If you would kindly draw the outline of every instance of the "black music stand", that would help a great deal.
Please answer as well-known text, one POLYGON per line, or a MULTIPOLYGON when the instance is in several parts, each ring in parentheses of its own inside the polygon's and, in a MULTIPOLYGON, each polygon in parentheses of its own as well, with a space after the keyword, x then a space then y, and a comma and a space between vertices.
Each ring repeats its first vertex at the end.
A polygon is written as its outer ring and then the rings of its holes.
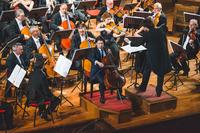
POLYGON ((38 8, 33 8, 30 12, 28 17, 35 20, 40 21, 41 17, 46 15, 48 8, 49 7, 42 7, 38 8))
POLYGON ((134 13, 133 11, 133 16, 141 17, 146 18, 153 15, 152 14, 152 13, 144 11, 135 11, 134 13))
POLYGON ((15 11, 13 10, 5 10, 7 11, 2 11, 0 18, 1 23, 2 22, 6 21, 10 21, 14 19, 15 17, 15 11))
MULTIPOLYGON (((133 78, 133 73, 135 69, 136 72, 136 77, 135 82, 131 83, 128 87, 126 88, 128 88, 134 85, 134 87, 137 87, 138 83, 137 82, 138 73, 135 68, 135 62, 136 58, 135 60, 136 55, 143 51, 142 49, 142 51, 131 52, 131 53, 128 52, 131 56, 132 63, 131 61, 131 66, 125 73, 129 72, 130 70, 131 72, 131 82, 132 82, 133 78)), ((127 37, 131 42, 131 44, 127 44, 133 47, 134 45, 135 47, 138 46, 143 45, 144 43, 143 39, 142 37, 138 37, 130 36, 131 37, 127 37)))
POLYGON ((131 12, 135 7, 137 4, 138 3, 128 3, 127 5, 126 3, 123 9, 124 10, 128 10, 130 15, 132 15, 131 12))
POLYGON ((62 38, 66 38, 70 36, 73 31, 74 30, 60 30, 53 32, 53 33, 50 38, 51 41, 55 41, 56 40, 56 36, 57 38, 58 36, 62 38))
POLYGON ((198 14, 186 12, 184 12, 184 21, 187 22, 188 22, 192 19, 196 19, 200 25, 200 15, 198 14))
POLYGON ((77 3, 79 3, 76 8, 77 9, 85 9, 83 10, 89 9, 95 5, 96 1, 97 0, 91 0, 87 1, 82 1, 77 3))
MULTIPOLYGON (((182 83, 180 84, 183 85, 183 82, 180 78, 177 71, 177 68, 173 68, 175 69, 172 74, 164 83, 165 84, 172 79, 175 79, 173 80, 173 84, 170 88, 169 87, 167 91, 172 89, 172 88, 176 87, 176 91, 178 87, 178 82, 182 83)), ((182 46, 172 41, 171 40, 169 44, 172 49, 172 52, 175 53, 175 52, 182 53, 186 54, 185 51, 182 46)))
POLYGON ((82 74, 81 78, 82 79, 78 82, 71 92, 73 92, 77 87, 82 93, 83 91, 83 81, 85 77, 84 76, 84 60, 88 58, 88 56, 92 53, 94 48, 85 48, 81 49, 76 49, 73 55, 72 59, 73 63, 75 61, 81 60, 82 65, 81 76, 82 74), (79 88, 79 84, 81 84, 81 88, 79 88))

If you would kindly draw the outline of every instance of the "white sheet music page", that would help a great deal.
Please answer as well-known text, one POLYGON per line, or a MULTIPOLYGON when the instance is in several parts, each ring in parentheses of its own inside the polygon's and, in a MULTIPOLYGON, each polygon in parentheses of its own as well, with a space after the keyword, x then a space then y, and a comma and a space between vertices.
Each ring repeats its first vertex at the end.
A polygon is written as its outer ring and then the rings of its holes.
POLYGON ((54 68, 54 71, 61 75, 61 76, 66 77, 71 67, 72 63, 73 62, 62 55, 60 55, 58 59, 54 68))
POLYGON ((26 74, 26 71, 18 65, 16 65, 13 71, 8 79, 15 87, 19 88, 20 85, 26 74))
POLYGON ((132 46, 129 44, 130 45, 122 46, 121 48, 126 51, 126 52, 131 54, 132 53, 142 51, 147 50, 143 45, 137 46, 132 46))

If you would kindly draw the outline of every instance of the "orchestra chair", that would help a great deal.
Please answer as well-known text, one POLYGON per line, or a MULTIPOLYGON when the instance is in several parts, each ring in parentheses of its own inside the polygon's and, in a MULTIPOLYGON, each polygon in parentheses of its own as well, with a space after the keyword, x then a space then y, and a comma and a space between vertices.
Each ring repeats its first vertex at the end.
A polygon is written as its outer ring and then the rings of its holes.
POLYGON ((7 133, 7 127, 5 114, 6 110, 2 109, 0 109, 0 113, 2 117, 2 119, 5 129, 5 133, 7 133))
MULTIPOLYGON (((22 118, 23 121, 25 115, 26 109, 27 107, 31 107, 35 108, 34 115, 34 128, 36 126, 36 122, 37 112, 39 105, 40 104, 42 104, 46 106, 51 104, 51 101, 49 100, 47 100, 42 103, 35 103, 37 102, 32 103, 28 103, 28 101, 26 101, 23 113, 22 118)), ((54 122, 53 116, 52 112, 50 114, 52 122, 53 124, 54 122)))

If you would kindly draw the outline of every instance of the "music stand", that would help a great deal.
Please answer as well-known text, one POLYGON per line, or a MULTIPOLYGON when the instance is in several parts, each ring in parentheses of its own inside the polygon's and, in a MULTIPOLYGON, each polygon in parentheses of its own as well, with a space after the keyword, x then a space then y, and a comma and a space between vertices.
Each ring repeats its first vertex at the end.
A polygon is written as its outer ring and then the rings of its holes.
MULTIPOLYGON (((144 49, 142 50, 126 51, 128 50, 124 49, 125 51, 131 55, 131 61, 132 59, 131 63, 131 67, 127 70, 127 72, 124 73, 126 73, 129 71, 131 71, 131 82, 132 82, 133 78, 133 73, 135 69, 135 58, 137 54, 143 51, 144 51, 144 49)), ((144 44, 143 37, 139 37, 129 36, 131 37, 127 37, 131 42, 132 43, 127 45, 130 45, 132 47, 136 47, 144 44)), ((136 88, 138 84, 137 82, 137 78, 138 74, 136 70, 136 77, 135 82, 131 83, 128 87, 126 88, 128 88, 134 85, 136 88)))
POLYGON ((123 10, 128 10, 130 15, 131 15, 132 8, 133 10, 137 4, 138 3, 128 3, 127 5, 126 3, 123 10))
POLYGON ((73 55, 72 59, 73 63, 74 61, 78 61, 81 60, 82 65, 81 72, 82 70, 82 75, 81 79, 76 85, 71 92, 73 92, 77 87, 82 93, 83 91, 83 87, 84 73, 84 63, 85 65, 84 60, 87 59, 88 56, 92 53, 94 48, 84 48, 82 49, 76 49, 73 55), (79 88, 79 84, 81 83, 81 88, 79 88))
POLYGON ((28 17, 34 19, 38 21, 40 21, 40 20, 43 15, 44 17, 48 9, 48 7, 41 7, 39 8, 33 8, 30 12, 28 17))
POLYGON ((2 11, 0 18, 1 23, 2 22, 6 21, 10 21, 14 19, 12 18, 15 18, 15 11, 13 10, 5 10, 7 11, 2 11))
POLYGON ((53 32, 53 33, 50 38, 51 41, 55 41, 56 37, 58 37, 58 36, 62 38, 66 38, 69 37, 74 30, 60 30, 53 32))
POLYGON ((152 13, 144 11, 135 11, 134 13, 133 11, 133 16, 141 17, 146 18, 153 15, 152 14, 152 13))
POLYGON ((200 15, 198 14, 186 12, 184 12, 184 21, 188 23, 191 19, 196 19, 200 25, 200 15))
POLYGON ((88 1, 82 1, 77 3, 79 3, 77 7, 75 8, 78 9, 85 9, 83 10, 89 9, 95 5, 96 1, 97 0, 90 0, 88 1))
MULTIPOLYGON (((173 89, 175 85, 177 91, 178 86, 178 82, 177 84, 178 80, 181 84, 182 86, 183 84, 183 82, 180 78, 177 71, 177 68, 173 68, 175 69, 171 76, 163 83, 165 84, 173 78, 174 78, 173 83, 173 84, 170 89, 169 87, 167 91, 172 89, 172 87, 173 89)), ((169 44, 172 50, 172 53, 176 53, 175 52, 186 54, 186 53, 182 46, 170 40, 169 42, 171 42, 169 44)))

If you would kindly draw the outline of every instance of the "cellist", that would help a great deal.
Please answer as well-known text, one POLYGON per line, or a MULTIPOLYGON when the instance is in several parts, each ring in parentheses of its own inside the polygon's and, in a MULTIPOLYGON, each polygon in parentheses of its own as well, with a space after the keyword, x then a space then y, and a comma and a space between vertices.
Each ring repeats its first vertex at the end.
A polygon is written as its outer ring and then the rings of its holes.
MULTIPOLYGON (((72 36, 72 42, 70 54, 71 58, 72 56, 73 55, 75 50, 78 49, 80 49, 80 47, 83 43, 87 43, 85 47, 83 48, 91 47, 93 47, 89 45, 91 44, 89 44, 88 43, 90 43, 92 40, 94 43, 95 37, 90 31, 87 31, 86 26, 84 23, 80 23, 82 24, 79 24, 78 28, 78 32, 72 36)), ((78 61, 73 64, 74 68, 80 70, 81 68, 81 63, 82 62, 78 61)))
MULTIPOLYGON (((63 30, 65 29, 63 25, 62 27, 62 24, 67 23, 68 29, 72 29, 75 28, 75 24, 74 26, 75 21, 72 15, 72 14, 67 11, 68 9, 67 4, 63 3, 64 4, 61 4, 59 12, 55 13, 52 18, 52 21, 50 25, 50 29, 52 29, 54 31, 63 30)), ((57 48, 59 53, 62 54, 63 54, 62 47, 61 48, 62 41, 60 36, 59 35, 56 39, 56 40, 55 44, 57 48)), ((69 48, 70 48, 70 46, 66 46, 69 48)), ((64 43, 63 45, 65 45, 64 43)))
MULTIPOLYGON (((100 99, 100 103, 104 104, 105 103, 105 99, 104 92, 106 88, 104 81, 104 73, 103 69, 105 65, 102 63, 102 59, 108 54, 110 54, 112 53, 110 49, 105 50, 104 44, 105 46, 105 40, 100 36, 98 36, 95 41, 96 46, 93 52, 89 57, 90 61, 92 62, 92 66, 90 75, 90 79, 93 81, 95 81, 99 83, 100 99)), ((122 88, 118 88, 119 91, 118 92, 117 99, 125 99, 126 97, 122 95, 122 88)))

